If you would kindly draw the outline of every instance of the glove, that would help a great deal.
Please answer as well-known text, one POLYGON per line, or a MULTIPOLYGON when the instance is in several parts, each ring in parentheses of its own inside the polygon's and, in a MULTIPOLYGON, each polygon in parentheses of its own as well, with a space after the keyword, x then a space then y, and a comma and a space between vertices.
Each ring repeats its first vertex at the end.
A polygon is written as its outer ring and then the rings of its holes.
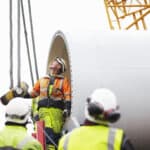
POLYGON ((63 111, 63 118, 68 118, 70 116, 71 112, 69 110, 65 109, 63 111))
POLYGON ((64 104, 63 117, 66 118, 70 116, 71 112, 71 101, 65 101, 64 104))

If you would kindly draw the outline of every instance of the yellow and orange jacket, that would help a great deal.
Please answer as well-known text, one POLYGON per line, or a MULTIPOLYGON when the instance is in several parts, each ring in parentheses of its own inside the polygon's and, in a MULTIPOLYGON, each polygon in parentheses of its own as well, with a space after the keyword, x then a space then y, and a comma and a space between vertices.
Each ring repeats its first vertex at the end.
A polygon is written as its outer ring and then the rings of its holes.
POLYGON ((49 76, 46 76, 42 78, 37 81, 34 86, 30 94, 31 97, 34 98, 38 96, 40 100, 46 98, 50 97, 49 96, 54 100, 59 100, 70 101, 71 99, 71 87, 69 82, 66 77, 58 76, 56 76, 53 84, 52 90, 50 95, 48 94, 49 89, 49 85, 50 81, 51 80, 49 76))

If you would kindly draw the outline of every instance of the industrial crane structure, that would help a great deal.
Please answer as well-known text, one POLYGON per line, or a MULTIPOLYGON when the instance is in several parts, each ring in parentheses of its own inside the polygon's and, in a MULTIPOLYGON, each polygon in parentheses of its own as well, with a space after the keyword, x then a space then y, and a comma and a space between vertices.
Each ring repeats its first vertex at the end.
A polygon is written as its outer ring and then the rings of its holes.
POLYGON ((140 30, 147 30, 150 25, 150 22, 148 22, 150 19, 150 0, 104 0, 107 16, 110 28, 110 29, 114 30, 118 29, 120 30, 122 29, 127 30, 131 29, 140 30))

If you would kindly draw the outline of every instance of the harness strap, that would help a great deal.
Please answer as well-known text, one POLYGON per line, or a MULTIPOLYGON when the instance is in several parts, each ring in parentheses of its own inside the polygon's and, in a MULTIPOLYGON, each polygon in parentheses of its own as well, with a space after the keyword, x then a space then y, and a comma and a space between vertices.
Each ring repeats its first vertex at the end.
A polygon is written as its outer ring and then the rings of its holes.
MULTIPOLYGON (((55 76, 50 76, 50 81, 47 89, 47 95, 48 95, 48 98, 53 98, 51 97, 52 96, 51 94, 52 94, 53 88, 54 87, 54 83, 56 78, 55 76)), ((62 93, 63 94, 63 92, 62 92, 63 81, 64 81, 64 78, 62 78, 60 79, 59 87, 57 88, 57 90, 60 90, 62 93)), ((58 99, 56 98, 56 99, 58 99)), ((64 96, 64 95, 63 95, 64 96)))
POLYGON ((51 107, 58 108, 63 110, 64 108, 64 101, 62 100, 55 100, 48 98, 44 98, 46 99, 39 100, 38 105, 38 109, 42 107, 50 108, 51 107))

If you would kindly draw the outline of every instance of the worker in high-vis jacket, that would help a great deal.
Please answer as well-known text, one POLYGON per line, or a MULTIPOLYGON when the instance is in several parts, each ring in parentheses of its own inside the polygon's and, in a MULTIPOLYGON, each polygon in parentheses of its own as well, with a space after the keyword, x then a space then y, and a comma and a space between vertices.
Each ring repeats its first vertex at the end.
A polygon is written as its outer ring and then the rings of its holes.
POLYGON ((46 140, 47 148, 51 150, 56 149, 58 142, 59 138, 61 137, 61 133, 64 123, 65 119, 70 116, 71 110, 71 88, 70 83, 67 78, 62 75, 66 70, 66 63, 64 59, 62 58, 56 57, 49 65, 49 74, 46 76, 38 80, 35 84, 32 91, 30 92, 29 97, 33 98, 38 97, 39 101, 38 102, 38 118, 37 116, 34 118, 42 120, 45 122, 45 130, 48 136, 46 136, 46 140))
POLYGON ((70 83, 67 78, 63 76, 63 74, 66 70, 66 63, 64 59, 59 57, 56 57, 49 65, 49 74, 39 79, 35 84, 31 92, 27 92, 28 90, 27 85, 23 82, 21 83, 21 87, 23 91, 22 93, 16 88, 12 89, 1 97, 1 102, 5 105, 7 105, 12 98, 12 97, 21 96, 27 98, 36 98, 38 101, 38 109, 37 114, 34 118, 37 120, 43 120, 45 123, 46 139, 47 149, 56 149, 58 142, 59 138, 61 137, 61 133, 64 123, 65 119, 70 116, 71 110, 71 87, 70 83))
POLYGON ((0 149, 7 150, 15 149, 22 150, 42 150, 42 144, 30 135, 28 134, 26 126, 28 122, 30 114, 31 108, 30 110, 29 104, 23 102, 23 98, 15 98, 6 106, 6 110, 5 115, 6 119, 5 125, 1 131, 0 129, 0 149))
POLYGON ((118 128, 114 128, 109 125, 109 123, 113 123, 117 121, 120 117, 120 113, 118 109, 117 100, 116 102, 116 97, 113 92, 108 89, 104 88, 100 89, 96 89, 88 99, 85 108, 85 120, 83 125, 78 128, 77 128, 63 136, 59 141, 58 150, 133 150, 133 147, 130 141, 125 135, 124 131, 123 130, 118 128))

